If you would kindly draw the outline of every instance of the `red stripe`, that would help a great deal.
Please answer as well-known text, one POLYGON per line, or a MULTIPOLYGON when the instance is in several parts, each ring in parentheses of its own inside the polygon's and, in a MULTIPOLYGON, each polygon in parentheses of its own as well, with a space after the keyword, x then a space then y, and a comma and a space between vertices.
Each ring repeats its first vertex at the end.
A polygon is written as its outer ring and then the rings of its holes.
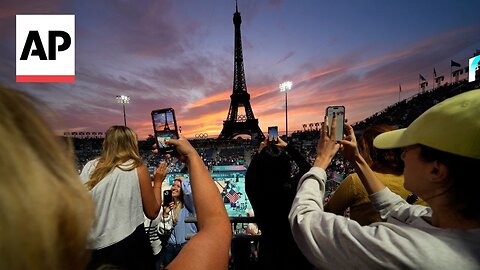
POLYGON ((235 202, 239 199, 240 199, 240 195, 238 193, 230 194, 232 193, 227 193, 226 196, 230 201, 230 202, 234 203, 235 202))
POLYGON ((16 78, 16 82, 75 82, 75 75, 17 75, 16 78))

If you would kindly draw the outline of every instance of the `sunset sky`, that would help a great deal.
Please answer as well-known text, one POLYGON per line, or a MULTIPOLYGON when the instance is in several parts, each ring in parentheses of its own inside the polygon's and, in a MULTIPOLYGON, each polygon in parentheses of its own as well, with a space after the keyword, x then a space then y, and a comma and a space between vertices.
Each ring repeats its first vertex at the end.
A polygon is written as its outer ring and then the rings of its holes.
MULTIPOLYGON (((232 21, 235 5, 234 0, 214 0, 192 1, 181 0, 95 1, 44 1, 2 0, 0 11, 0 84, 24 91, 45 102, 59 117, 52 124, 57 132, 72 131, 105 131, 110 125, 123 125, 122 105, 115 102, 115 95, 130 95, 130 104, 126 104, 127 122, 142 138, 153 133, 150 111, 171 106, 176 111, 178 124, 185 136, 192 137, 198 133, 207 133, 211 138, 218 135, 227 116, 233 80, 234 27, 232 21), (16 14, 76 14, 76 83, 15 83, 15 18, 16 14)), ((238 5, 243 21, 241 28, 246 79, 251 105, 262 130, 266 132, 268 126, 279 125, 280 135, 285 129, 284 94, 278 90, 278 84, 288 79, 294 83, 288 95, 289 132, 302 129, 302 124, 322 121, 327 105, 344 105, 349 123, 359 121, 398 101, 400 83, 402 88, 401 99, 417 94, 419 72, 432 84, 433 68, 450 82, 450 59, 466 66, 475 49, 480 49, 480 0, 452 1, 399 1, 239 0, 238 5)))

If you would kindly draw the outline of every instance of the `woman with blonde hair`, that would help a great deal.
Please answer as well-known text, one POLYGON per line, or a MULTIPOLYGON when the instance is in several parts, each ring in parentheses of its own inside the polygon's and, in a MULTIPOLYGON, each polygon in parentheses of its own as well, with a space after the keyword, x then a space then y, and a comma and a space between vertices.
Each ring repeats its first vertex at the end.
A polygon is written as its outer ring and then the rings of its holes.
POLYGON ((86 186, 91 192, 96 208, 96 218, 95 223, 90 233, 88 248, 93 250, 91 259, 88 268, 95 269, 102 265, 111 265, 127 269, 154 269, 154 263, 149 241, 144 228, 144 215, 152 219, 158 215, 161 203, 161 186, 166 170, 166 164, 161 164, 154 174, 154 185, 152 186, 149 173, 139 154, 136 135, 130 128, 122 126, 112 126, 105 134, 102 153, 100 157, 87 163, 83 169, 81 177, 86 186))
POLYGON ((47 111, 38 100, 20 92, 0 86, 0 139, 0 213, 0 269, 84 269, 88 260, 88 252, 84 249, 89 229, 93 221, 93 206, 90 196, 81 183, 74 166, 73 157, 53 134, 46 123, 39 115, 47 111))
MULTIPOLYGON (((384 183, 390 190, 396 194, 400 195, 403 199, 412 198, 412 192, 404 188, 404 178, 403 174, 404 164, 401 158, 401 149, 377 149, 373 147, 373 141, 375 137, 382 133, 395 130, 391 125, 380 124, 366 128, 358 142, 358 146, 361 153, 368 165, 374 172, 378 179, 384 183)), ((345 178, 325 206, 325 211, 339 215, 343 215, 346 209, 350 207, 350 218, 356 221, 361 225, 368 225, 372 223, 382 221, 379 214, 375 209, 368 197, 368 194, 363 185, 357 173, 353 173, 345 178)), ((423 200, 417 199, 415 204, 427 205, 423 200)))
POLYGON ((196 214, 191 190, 190 181, 182 177, 176 177, 171 188, 172 194, 172 202, 167 206, 162 209, 159 215, 160 218, 159 227, 166 226, 171 227, 170 236, 168 237, 168 241, 165 247, 160 254, 159 263, 160 267, 168 265, 180 252, 187 242, 186 238, 190 237, 196 233, 197 229, 194 223, 185 223, 185 218, 190 217, 195 217, 196 214))

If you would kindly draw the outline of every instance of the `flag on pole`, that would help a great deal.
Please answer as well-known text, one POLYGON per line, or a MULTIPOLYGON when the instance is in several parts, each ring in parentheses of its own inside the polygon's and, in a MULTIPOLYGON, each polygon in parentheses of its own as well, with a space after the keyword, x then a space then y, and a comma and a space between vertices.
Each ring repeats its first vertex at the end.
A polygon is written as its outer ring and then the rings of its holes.
POLYGON ((438 76, 440 77, 436 77, 435 80, 436 83, 440 83, 440 82, 444 81, 444 76, 438 76))
POLYGON ((399 89, 398 98, 398 102, 400 102, 401 91, 402 91, 401 85, 399 82, 399 89))
POLYGON ((460 69, 453 72, 454 77, 455 76, 458 75, 462 75, 464 72, 464 70, 462 69, 460 69))
POLYGON ((433 70, 434 78, 438 77, 437 76, 437 74, 435 68, 433 70))
POLYGON ((461 64, 458 63, 452 60, 451 61, 451 67, 461 67, 461 64))
POLYGON ((425 77, 420 74, 419 75, 419 79, 422 81, 426 81, 425 77))
POLYGON ((235 191, 232 189, 230 189, 230 190, 225 196, 229 199, 231 203, 235 203, 239 198, 240 200, 240 196, 239 193, 235 191))

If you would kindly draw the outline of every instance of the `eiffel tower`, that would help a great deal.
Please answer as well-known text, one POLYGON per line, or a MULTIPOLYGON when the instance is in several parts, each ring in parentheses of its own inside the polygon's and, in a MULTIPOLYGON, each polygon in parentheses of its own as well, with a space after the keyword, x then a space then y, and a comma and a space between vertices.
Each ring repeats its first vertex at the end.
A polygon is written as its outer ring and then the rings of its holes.
POLYGON ((224 122, 223 127, 218 139, 231 139, 240 134, 246 134, 250 135, 252 140, 262 140, 265 138, 261 130, 258 125, 258 119, 256 119, 250 104, 250 96, 248 93, 245 78, 242 47, 240 26, 241 24, 241 16, 238 10, 237 1, 236 4, 236 11, 233 17, 233 23, 235 27, 235 44, 234 67, 233 94, 230 95, 231 101, 227 118, 224 122), (245 113, 247 115, 238 115, 238 107, 244 107, 245 113))

